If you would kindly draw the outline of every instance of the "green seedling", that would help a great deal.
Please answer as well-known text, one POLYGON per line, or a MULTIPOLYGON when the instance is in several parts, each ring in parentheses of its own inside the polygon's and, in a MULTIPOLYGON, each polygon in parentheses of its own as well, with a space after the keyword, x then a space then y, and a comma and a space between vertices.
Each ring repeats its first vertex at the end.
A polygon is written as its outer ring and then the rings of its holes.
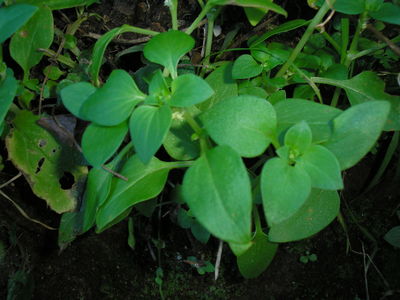
POLYGON ((316 262, 318 259, 317 255, 312 253, 312 254, 308 251, 306 251, 305 255, 300 256, 299 261, 304 264, 307 264, 309 262, 316 262))

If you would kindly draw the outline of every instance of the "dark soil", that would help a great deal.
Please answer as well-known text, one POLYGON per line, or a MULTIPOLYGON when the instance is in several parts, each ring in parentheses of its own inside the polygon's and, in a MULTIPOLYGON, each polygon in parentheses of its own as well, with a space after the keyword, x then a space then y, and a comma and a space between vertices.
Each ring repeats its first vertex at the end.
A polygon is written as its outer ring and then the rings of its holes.
MULTIPOLYGON (((166 247, 160 250, 161 266, 164 272, 162 291, 167 299, 394 299, 400 299, 400 250, 394 248, 383 240, 384 234, 393 227, 400 224, 396 214, 400 204, 399 178, 395 176, 395 167, 391 167, 380 183, 368 193, 358 196, 374 172, 375 156, 369 155, 361 164, 345 173, 345 191, 341 194, 343 219, 347 230, 336 220, 327 228, 312 238, 295 243, 282 244, 274 260, 266 272, 256 279, 246 280, 241 277, 236 265, 235 258, 226 244, 223 249, 219 279, 214 281, 212 272, 202 276, 185 260, 189 255, 214 263, 218 245, 214 238, 206 246, 194 240, 190 234, 175 224, 173 207, 163 207, 161 222, 155 215, 152 219, 136 216, 135 221, 136 247, 134 251, 127 245, 128 229, 126 220, 99 234, 91 232, 79 237, 60 254, 57 244, 57 232, 47 230, 23 217, 4 197, 0 198, 0 241, 5 247, 6 253, 0 256, 0 299, 7 299, 7 292, 12 291, 14 297, 9 299, 29 299, 29 295, 38 300, 49 299, 86 299, 160 299, 159 287, 155 282, 157 263, 157 249, 154 240, 162 239, 166 247), (308 253, 317 255, 317 262, 300 263, 300 257, 308 253)), ((92 18, 81 27, 77 35, 83 49, 95 42, 87 34, 92 33, 101 34, 124 23, 157 30, 166 30, 170 24, 168 11, 160 0, 115 0, 92 6, 89 11, 99 14, 103 20, 92 18)), ((22 177, 2 190, 23 207, 30 216, 54 227, 58 226, 59 216, 47 209, 43 201, 34 196, 22 177)), ((113 43, 106 52, 107 63, 103 69, 104 75, 116 65, 134 71, 139 65, 136 56, 128 56, 118 63, 113 58, 115 53, 129 47, 123 43, 113 43)), ((181 8, 183 27, 188 26, 197 7, 197 0, 189 0, 181 8)), ((5 182, 17 173, 8 162, 1 174, 1 182, 5 182)), ((243 19, 242 11, 237 9, 235 17, 243 19)), ((124 39, 137 39, 136 35, 123 35, 124 39)), ((66 16, 74 16, 74 10, 66 10, 66 16)), ((60 27, 63 22, 60 14, 56 13, 60 27)))

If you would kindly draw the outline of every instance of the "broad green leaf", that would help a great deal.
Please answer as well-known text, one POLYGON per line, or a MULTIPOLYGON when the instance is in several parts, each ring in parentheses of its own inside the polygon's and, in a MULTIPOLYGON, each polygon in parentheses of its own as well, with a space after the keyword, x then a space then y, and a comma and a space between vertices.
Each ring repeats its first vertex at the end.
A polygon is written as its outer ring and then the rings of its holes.
POLYGON ((218 68, 212 72, 208 76, 205 80, 215 92, 213 96, 208 100, 200 104, 199 108, 204 111, 208 109, 218 102, 225 99, 233 97, 238 95, 238 87, 236 81, 232 77, 232 72, 233 62, 227 62, 222 65, 218 68))
POLYGON ((266 11, 270 10, 282 15, 287 16, 287 12, 281 7, 278 5, 273 3, 273 0, 208 0, 206 4, 210 6, 223 5, 233 5, 245 7, 250 7, 255 8, 262 9, 266 11))
POLYGON ((251 238, 251 208, 252 204, 250 180, 247 173, 246 168, 239 155, 228 146, 219 146, 203 154, 186 172, 183 181, 183 195, 186 202, 199 223, 215 236, 226 241, 242 244, 248 243, 251 238))
POLYGON ((172 119, 172 112, 170 107, 166 105, 158 107, 144 105, 137 108, 132 114, 129 124, 130 132, 133 144, 137 153, 137 154, 143 163, 147 164, 161 146, 170 127, 172 119))
POLYGON ((145 58, 152 62, 159 64, 165 67, 171 74, 173 78, 177 78, 177 67, 178 63, 182 56, 188 52, 194 47, 195 43, 194 39, 190 36, 183 32, 175 30, 170 30, 170 31, 159 34, 153 37, 145 46, 143 51, 145 58))
POLYGON ((369 15, 373 18, 380 21, 393 24, 400 25, 400 6, 392 3, 386 2, 387 3, 383 3, 379 10, 369 12, 369 15))
POLYGON ((255 235, 252 241, 252 246, 243 254, 237 257, 237 263, 240 272, 243 277, 248 278, 255 278, 257 277, 268 268, 274 257, 278 248, 278 244, 276 244, 269 242, 268 238, 261 230, 257 230, 255 235))
POLYGON ((194 105, 202 102, 206 100, 212 96, 214 92, 207 82, 203 79, 193 74, 185 74, 178 77, 172 81, 171 88, 172 92, 170 102, 169 102, 171 106, 180 107, 186 107, 194 105))
POLYGON ((244 244, 240 244, 231 242, 229 242, 230 249, 231 249, 235 256, 239 256, 244 254, 252 245, 252 241, 250 239, 250 241, 244 244))
POLYGON ((195 220, 191 226, 191 232, 196 239, 200 242, 204 244, 206 244, 208 241, 210 237, 210 232, 203 227, 200 223, 195 220))
POLYGON ((82 105, 80 112, 84 117, 99 125, 108 126, 118 125, 128 119, 136 105, 145 99, 145 95, 139 90, 131 76, 125 70, 114 70, 110 75, 106 83, 100 88, 95 91, 82 105))
POLYGON ((396 96, 390 95, 384 92, 385 87, 385 83, 378 77, 376 73, 368 71, 365 71, 347 80, 338 80, 316 77, 312 78, 315 82, 333 85, 345 89, 347 95, 351 104, 354 105, 370 101, 387 101, 391 103, 391 108, 389 116, 384 128, 384 130, 400 130, 400 96, 396 96))
POLYGON ((286 99, 288 100, 278 102, 274 107, 276 111, 278 123, 278 133, 284 132, 293 125, 304 120, 310 127, 312 131, 313 142, 317 143, 319 142, 328 140, 331 134, 331 130, 330 121, 340 114, 342 110, 326 105, 319 104, 311 101, 297 99, 286 99))
POLYGON ((97 226, 100 230, 105 227, 128 209, 140 202, 156 197, 162 190, 166 182, 170 169, 174 167, 174 164, 161 161, 156 158, 152 158, 148 164, 143 164, 137 155, 134 155, 126 162, 120 173, 123 176, 127 177, 129 181, 125 181, 118 178, 113 178, 113 186, 109 198, 98 212, 96 219, 97 226))
POLYGON ((292 152, 293 151, 297 153, 297 155, 302 154, 307 151, 311 144, 312 140, 312 134, 311 130, 309 126, 306 121, 302 121, 289 128, 285 135, 284 140, 284 144, 290 148, 292 152))
POLYGON ((245 7, 244 10, 247 18, 249 22, 252 26, 255 26, 261 21, 268 11, 268 10, 261 9, 257 8, 249 7, 245 7))
POLYGON ((30 69, 37 64, 38 64, 43 56, 43 52, 36 51, 40 48, 49 48, 53 40, 54 28, 52 11, 46 7, 40 7, 25 25, 21 27, 11 39, 10 46, 10 53, 13 59, 20 65, 24 72, 26 78, 28 77, 30 69))
POLYGON ((78 6, 89 5, 93 3, 98 2, 98 0, 13 0, 17 3, 27 3, 38 6, 46 5, 47 6, 53 10, 57 10, 61 9, 70 8, 78 6))
POLYGON ((67 212, 62 214, 58 230, 58 240, 57 242, 61 252, 62 251, 65 250, 70 243, 82 232, 82 220, 80 212, 67 212))
POLYGON ((126 122, 120 124, 115 126, 105 126, 97 125, 92 123, 86 128, 82 137, 82 150, 85 157, 89 164, 95 167, 98 167, 105 163, 118 149, 122 143, 128 131, 128 126, 126 122))
POLYGON ((328 150, 324 147, 319 145, 312 145, 307 151, 296 160, 296 164, 301 167, 307 172, 311 179, 311 187, 316 188, 327 190, 337 190, 343 188, 343 184, 340 170, 340 166, 338 161, 333 153, 328 150))
POLYGON ((400 248, 400 226, 395 226, 397 227, 394 227, 385 234, 384 239, 390 244, 395 247, 400 248))
POLYGON ((4 80, 0 82, 0 124, 2 124, 5 117, 11 105, 16 94, 18 85, 17 81, 14 77, 13 73, 11 69, 7 69, 6 72, 6 76, 4 80))
POLYGON ((350 0, 352 1, 346 0, 336 0, 333 7, 337 11, 342 13, 351 15, 360 14, 365 11, 365 0, 350 0))
POLYGON ((278 224, 273 224, 270 229, 268 237, 271 242, 285 243, 307 238, 319 232, 334 220, 339 213, 340 203, 340 199, 336 191, 330 191, 313 189, 305 204, 298 210, 298 212, 288 219, 278 224))
POLYGON ((82 113, 81 115, 81 110, 83 103, 97 90, 94 86, 87 82, 78 82, 67 86, 61 90, 60 94, 62 101, 64 105, 69 111, 80 119, 88 121, 82 113))
POLYGON ((25 4, 16 4, 18 5, 13 5, 6 7, 0 8, 0 44, 4 42, 7 39, 29 20, 30 17, 37 11, 37 7, 25 4))
POLYGON ((217 103, 200 117, 208 133, 214 141, 221 145, 228 145, 233 148, 236 152, 245 157, 253 157, 259 155, 264 152, 271 142, 271 137, 275 136, 276 122, 276 115, 272 105, 264 99, 251 96, 238 96, 217 103))
POLYGON ((296 165, 292 166, 285 160, 281 158, 272 158, 266 162, 262 170, 261 177, 261 188, 264 210, 268 223, 271 226, 284 221, 292 216, 297 212, 307 199, 311 190, 311 181, 309 176, 305 170, 296 165))
MULTIPOLYGON (((164 140, 163 144, 165 149, 169 155, 173 158, 177 160, 188 160, 196 158, 200 155, 200 149, 199 140, 194 138, 194 131, 190 126, 185 120, 184 116, 184 112, 177 111, 172 114, 172 120, 170 129, 167 134, 164 140)), ((195 112, 191 115, 195 118, 198 113, 198 110, 194 108, 189 108, 189 113, 195 112)))
POLYGON ((149 84, 148 91, 150 95, 156 95, 163 96, 169 93, 168 86, 164 77, 160 69, 158 69, 153 76, 149 84))
POLYGON ((352 167, 368 153, 375 143, 380 135, 386 121, 390 108, 390 104, 384 101, 372 101, 360 104, 351 107, 345 111, 333 120, 333 133, 330 139, 323 145, 335 155, 339 162, 342 170, 352 167))
POLYGON ((74 209, 83 184, 86 178, 87 171, 86 167, 78 166, 74 158, 74 149, 67 146, 59 144, 51 134, 35 123, 40 119, 28 111, 20 110, 13 121, 13 129, 6 139, 6 144, 10 159, 13 163, 25 176, 35 194, 46 201, 51 208, 58 213, 70 211, 74 209), (64 180, 71 181, 67 186, 63 184, 64 180))
POLYGON ((235 79, 245 79, 254 77, 260 74, 261 74, 262 70, 263 70, 263 66, 256 61, 254 59, 251 55, 245 54, 244 54, 235 60, 232 70, 232 77, 235 79))

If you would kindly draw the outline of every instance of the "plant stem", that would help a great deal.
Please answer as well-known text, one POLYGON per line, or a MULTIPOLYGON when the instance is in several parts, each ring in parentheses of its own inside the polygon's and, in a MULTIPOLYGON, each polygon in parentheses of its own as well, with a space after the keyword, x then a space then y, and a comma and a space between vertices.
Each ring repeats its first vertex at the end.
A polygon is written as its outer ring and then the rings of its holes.
POLYGON ((209 149, 206 136, 204 136, 204 131, 197 122, 191 115, 189 111, 185 110, 184 115, 185 120, 194 131, 195 133, 199 138, 200 139, 200 143, 201 151, 204 152, 209 149))
POLYGON ((174 30, 178 30, 178 23, 177 14, 178 4, 178 0, 171 0, 171 2, 169 6, 170 14, 171 14, 172 28, 174 30))
POLYGON ((349 40, 349 19, 345 18, 341 19, 341 49, 340 53, 341 59, 341 63, 344 64, 347 58, 347 51, 349 40))
POLYGON ((341 49, 339 44, 325 31, 323 32, 322 33, 323 37, 329 42, 338 53, 340 53, 341 49))
POLYGON ((364 26, 366 22, 368 17, 367 12, 364 12, 364 13, 360 15, 356 29, 355 33, 352 40, 348 53, 347 57, 345 61, 345 67, 349 67, 352 62, 352 59, 350 59, 351 55, 356 54, 358 46, 358 44, 361 34, 364 29, 364 26))
POLYGON ((335 2, 337 0, 333 0, 329 1, 325 1, 322 7, 321 7, 308 26, 305 32, 293 51, 287 61, 281 68, 278 72, 275 77, 282 77, 293 63, 302 50, 316 28, 326 14, 331 8, 331 7, 335 2))
POLYGON ((185 32, 189 35, 193 32, 198 25, 206 15, 212 7, 212 6, 206 4, 202 9, 200 13, 196 19, 193 22, 190 26, 190 27, 187 28, 185 32))
MULTIPOLYGON (((210 56, 212 48, 214 26, 216 17, 217 17, 220 11, 220 8, 211 13, 210 13, 208 17, 206 43, 204 55, 205 56, 204 60, 202 64, 205 65, 210 65, 210 56)), ((201 78, 204 75, 207 69, 203 67, 201 74, 201 78)))

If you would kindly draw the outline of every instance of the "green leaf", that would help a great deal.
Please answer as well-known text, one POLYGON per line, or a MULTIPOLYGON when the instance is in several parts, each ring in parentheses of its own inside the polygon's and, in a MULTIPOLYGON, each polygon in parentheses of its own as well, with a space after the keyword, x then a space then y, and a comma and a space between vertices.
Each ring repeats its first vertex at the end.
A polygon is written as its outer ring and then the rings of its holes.
POLYGON ((145 99, 145 95, 139 90, 131 76, 125 70, 114 70, 111 74, 104 86, 96 90, 82 105, 80 112, 86 118, 99 125, 108 126, 118 125, 128 119, 136 105, 145 99))
POLYGON ((30 69, 37 64, 38 64, 43 56, 43 52, 36 51, 39 48, 49 48, 53 40, 54 28, 52 11, 46 7, 40 7, 25 25, 18 30, 11 39, 10 46, 10 53, 13 59, 20 65, 24 72, 26 78, 28 77, 30 69))
POLYGON ((129 124, 130 132, 133 144, 134 144, 137 154, 144 164, 148 163, 153 156, 161 146, 166 135, 170 127, 172 119, 172 112, 170 107, 166 105, 158 107, 144 105, 137 108, 132 114, 129 124))
POLYGON ((232 71, 232 77, 235 79, 245 79, 254 77, 260 74, 261 74, 262 70, 263 70, 263 66, 256 61, 254 59, 251 55, 245 54, 244 54, 235 60, 232 71))
POLYGON ((390 244, 395 247, 400 248, 400 226, 395 226, 397 227, 394 227, 385 234, 384 239, 390 244))
POLYGON ((386 121, 390 108, 389 102, 381 101, 371 101, 361 104, 359 104, 349 108, 333 120, 333 133, 330 139, 323 145, 329 150, 334 153, 340 164, 342 170, 352 167, 365 156, 375 143, 380 135, 386 121))
MULTIPOLYGON (((188 123, 184 120, 184 112, 177 111, 172 114, 172 121, 170 129, 165 137, 163 145, 168 154, 173 158, 177 160, 188 160, 196 158, 200 155, 200 146, 198 138, 196 139, 193 138, 195 133, 188 123)), ((194 107, 188 109, 194 118, 198 114, 198 110, 194 107)))
POLYGON ((392 24, 400 25, 400 6, 392 3, 386 2, 387 3, 383 3, 379 10, 369 12, 369 15, 373 18, 377 20, 392 24))
POLYGON ((228 145, 233 148, 236 152, 245 157, 252 157, 260 155, 269 145, 271 141, 270 137, 275 136, 276 122, 276 115, 272 105, 264 99, 251 96, 238 96, 217 103, 209 110, 202 115, 201 119, 208 133, 214 141, 221 145, 228 145))
POLYGON ((378 77, 376 73, 368 71, 365 71, 348 80, 337 80, 317 77, 311 78, 317 83, 322 83, 336 86, 345 89, 347 95, 351 104, 354 105, 370 101, 387 101, 391 104, 391 108, 389 116, 384 128, 384 130, 392 131, 393 130, 400 130, 400 96, 393 96, 384 92, 385 84, 383 80, 378 77))
POLYGON ((319 145, 312 145, 307 151, 296 160, 297 165, 302 168, 307 172, 311 179, 311 187, 327 190, 335 190, 343 188, 343 184, 340 170, 340 166, 338 161, 333 153, 328 150, 324 147, 319 145))
POLYGON ((206 244, 208 241, 210 237, 210 232, 203 227, 200 223, 195 220, 191 226, 191 231, 194 237, 200 242, 204 244, 206 244))
POLYGON ((21 2, 23 3, 27 3, 38 6, 46 5, 47 6, 53 10, 57 10, 61 9, 70 8, 78 6, 89 5, 93 3, 98 2, 98 0, 13 0, 17 3, 21 2))
POLYGON ((2 43, 7 39, 14 33, 23 25, 28 21, 37 10, 38 8, 34 6, 23 4, 16 4, 18 5, 13 5, 6 7, 0 8, 0 44, 2 43))
POLYGON ((66 72, 61 71, 59 67, 53 65, 49 65, 43 69, 43 74, 49 78, 47 79, 53 80, 57 80, 66 72))
POLYGON ((60 94, 62 101, 64 105, 69 111, 80 119, 88 121, 88 119, 81 113, 81 109, 83 104, 96 90, 94 86, 87 82, 78 82, 67 86, 61 90, 60 94))
POLYGON ((170 105, 177 107, 186 107, 194 105, 202 102, 206 100, 211 97, 215 93, 212 89, 204 79, 195 75, 191 74, 184 74, 174 79, 171 85, 172 95, 171 93, 170 105))
POLYGON ((207 0, 207 5, 213 6, 218 5, 235 5, 245 7, 249 7, 262 9, 266 11, 270 10, 282 15, 287 16, 287 12, 281 7, 278 5, 273 3, 273 0, 209 0, 208 2, 207 0))
POLYGON ((10 107, 16 94, 18 85, 17 81, 14 77, 13 73, 11 69, 7 69, 6 72, 6 76, 4 80, 0 82, 0 124, 3 124, 4 118, 5 118, 10 107))
POLYGON ((109 127, 97 125, 92 123, 86 129, 82 137, 82 150, 85 157, 89 164, 95 167, 98 167, 105 163, 118 149, 122 143, 128 131, 128 126, 126 122, 120 124, 115 126, 109 127))
POLYGON ((222 100, 233 97, 238 95, 238 87, 236 81, 232 77, 232 72, 233 62, 227 62, 222 65, 218 68, 211 72, 205 80, 215 92, 213 96, 208 100, 201 103, 198 107, 203 111, 204 111, 211 107, 216 103, 222 100))
POLYGON ((84 181, 85 181, 87 171, 86 167, 78 166, 74 158, 74 149, 58 143, 53 136, 37 124, 39 117, 34 115, 28 111, 20 110, 13 121, 13 129, 6 139, 6 144, 9 156, 13 163, 25 176, 35 194, 46 201, 51 208, 58 213, 70 211, 74 209, 84 181), (63 179, 68 179, 72 180, 71 184, 67 186, 62 186, 63 179))
POLYGON ((307 149, 311 146, 312 138, 312 134, 311 130, 309 126, 306 121, 302 121, 289 128, 285 135, 284 140, 285 145, 289 147, 293 151, 297 152, 297 154, 302 154, 307 151, 307 149))
POLYGON ((278 248, 278 244, 274 244, 269 242, 268 238, 261 230, 257 230, 255 235, 252 241, 252 246, 243 254, 237 257, 237 263, 239 270, 243 277, 248 279, 257 277, 268 268, 274 257, 278 248))
POLYGON ((319 104, 311 101, 297 99, 286 99, 288 100, 278 102, 274 107, 276 111, 278 123, 278 132, 281 133, 285 132, 288 128, 295 124, 304 120, 310 127, 312 131, 313 142, 317 143, 319 142, 328 140, 331 134, 331 130, 330 121, 340 114, 342 110, 326 105, 319 104))
POLYGON ((334 6, 335 10, 341 13, 347 14, 351 15, 360 14, 365 11, 365 0, 350 0, 352 1, 346 0, 336 0, 334 4, 334 6))
POLYGON ((161 161, 153 157, 147 165, 143 164, 137 155, 133 155, 126 163, 120 172, 121 175, 127 177, 129 181, 125 181, 118 178, 113 178, 113 186, 109 198, 99 210, 96 219, 96 223, 99 230, 104 228, 127 210, 137 203, 156 197, 162 190, 166 182, 170 169, 174 167, 174 164, 161 161))
POLYGON ((304 169, 295 165, 289 165, 287 161, 281 158, 272 158, 266 162, 262 170, 261 177, 261 187, 264 210, 268 223, 271 226, 281 222, 289 218, 297 212, 307 199, 311 190, 311 181, 309 176, 304 169))
POLYGON ((228 146, 219 146, 203 154, 186 172, 183 181, 183 195, 186 202, 199 223, 204 226, 207 230, 217 237, 224 240, 240 244, 248 243, 251 238, 251 207, 252 205, 250 181, 245 167, 239 155, 228 146))
POLYGON ((133 250, 135 250, 136 241, 135 237, 134 232, 133 218, 131 217, 130 216, 128 223, 128 240, 127 240, 129 247, 133 250))
POLYGON ((313 189, 307 200, 301 208, 290 218, 278 224, 273 224, 270 229, 269 234, 269 240, 272 242, 285 243, 307 238, 319 232, 334 220, 339 213, 340 199, 336 191, 330 191, 313 189))
POLYGON ((255 26, 261 21, 268 11, 263 9, 249 7, 245 7, 244 10, 247 18, 249 22, 252 26, 255 26))
POLYGON ((171 74, 173 78, 177 78, 177 67, 178 63, 182 56, 188 52, 194 47, 195 43, 194 39, 190 36, 183 32, 175 30, 170 30, 170 31, 159 34, 153 37, 145 46, 143 51, 145 58, 152 62, 159 64, 165 67, 171 74))

